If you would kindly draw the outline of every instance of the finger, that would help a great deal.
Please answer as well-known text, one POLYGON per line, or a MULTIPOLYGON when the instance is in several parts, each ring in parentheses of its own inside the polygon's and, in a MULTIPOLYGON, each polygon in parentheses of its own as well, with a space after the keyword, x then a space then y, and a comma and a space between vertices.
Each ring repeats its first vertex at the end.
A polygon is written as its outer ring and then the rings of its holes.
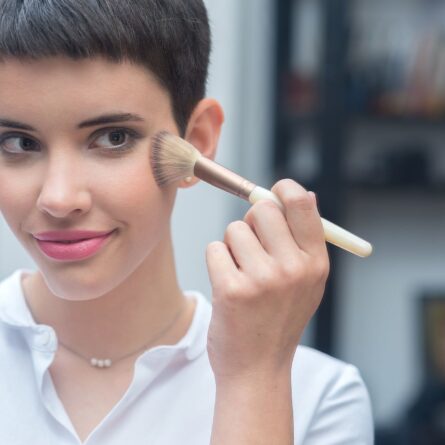
POLYGON ((209 276, 213 289, 223 289, 229 278, 236 276, 239 272, 228 248, 223 242, 215 241, 208 244, 206 251, 206 260, 209 276))
POLYGON ((301 249, 311 254, 319 253, 321 251, 326 250, 326 246, 323 228, 318 210, 313 200, 308 192, 300 185, 294 181, 289 179, 284 179, 275 184, 272 190, 279 198, 285 207, 286 218, 293 237, 301 249))
POLYGON ((314 205, 316 205, 318 209, 318 205, 316 195, 313 191, 310 191, 308 192, 314 203, 314 205))
POLYGON ((260 200, 251 207, 245 216, 244 221, 251 226, 263 247, 268 254, 273 257, 284 261, 295 256, 299 248, 294 239, 286 219, 279 207, 272 200, 260 200))
POLYGON ((248 273, 255 273, 258 268, 258 262, 264 261, 268 261, 268 255, 261 243, 249 225, 243 221, 234 221, 228 225, 225 233, 224 240, 242 271, 248 273))

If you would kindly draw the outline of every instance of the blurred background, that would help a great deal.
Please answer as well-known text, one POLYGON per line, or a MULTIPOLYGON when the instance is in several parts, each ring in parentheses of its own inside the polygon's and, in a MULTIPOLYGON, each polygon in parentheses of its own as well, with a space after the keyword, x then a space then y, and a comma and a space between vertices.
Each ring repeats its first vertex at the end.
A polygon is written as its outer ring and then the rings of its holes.
MULTIPOLYGON (((358 366, 369 390, 374 412, 377 445, 396 444, 445 444, 445 274, 442 267, 445 248, 445 147, 445 0, 215 0, 207 0, 214 43, 208 93, 222 102, 226 115, 217 161, 268 188, 283 177, 290 177, 317 193, 321 214, 373 243, 375 253, 365 260, 330 247, 331 272, 322 306, 305 331, 303 343, 358 366)), ((200 182, 195 188, 179 191, 173 224, 179 278, 184 289, 197 289, 212 297, 205 261, 205 247, 211 240, 222 239, 228 222, 244 217, 248 204, 200 182)), ((35 269, 35 265, 15 239, 0 216, 0 280, 19 268, 35 269)))

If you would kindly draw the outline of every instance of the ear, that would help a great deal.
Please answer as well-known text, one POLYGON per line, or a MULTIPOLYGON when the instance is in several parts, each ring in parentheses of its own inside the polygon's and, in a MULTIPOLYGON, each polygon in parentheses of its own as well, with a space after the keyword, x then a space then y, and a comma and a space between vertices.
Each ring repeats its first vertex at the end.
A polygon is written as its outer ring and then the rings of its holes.
MULTIPOLYGON (((215 159, 217 147, 222 126, 224 122, 224 115, 223 108, 217 100, 210 98, 204 98, 196 106, 189 120, 184 138, 202 153, 202 155, 213 160, 215 159)), ((187 188, 197 183, 199 178, 194 177, 189 181, 181 181, 179 188, 187 188)))

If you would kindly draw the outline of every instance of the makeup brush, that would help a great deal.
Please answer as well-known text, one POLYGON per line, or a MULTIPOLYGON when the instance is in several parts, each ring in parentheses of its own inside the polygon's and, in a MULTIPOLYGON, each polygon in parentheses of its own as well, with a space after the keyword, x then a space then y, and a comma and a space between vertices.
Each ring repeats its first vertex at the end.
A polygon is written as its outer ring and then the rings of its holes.
MULTIPOLYGON (((163 131, 154 136, 150 159, 155 180, 160 187, 164 187, 176 181, 195 176, 208 183, 248 201, 252 204, 262 199, 270 199, 276 203, 284 213, 284 206, 277 196, 272 192, 251 182, 217 163, 203 156, 194 146, 183 139, 170 133, 163 131)), ((321 218, 326 241, 360 257, 368 257, 372 252, 372 245, 366 241, 338 226, 326 220, 321 218)))

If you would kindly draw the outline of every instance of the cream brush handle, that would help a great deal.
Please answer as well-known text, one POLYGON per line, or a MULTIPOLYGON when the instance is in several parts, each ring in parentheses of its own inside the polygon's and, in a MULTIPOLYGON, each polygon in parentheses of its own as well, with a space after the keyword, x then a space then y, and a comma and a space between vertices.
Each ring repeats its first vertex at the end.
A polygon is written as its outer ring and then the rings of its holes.
MULTIPOLYGON (((346 230, 322 218, 321 219, 326 241, 360 257, 367 257, 371 254, 373 249, 371 244, 346 230)), ((249 202, 252 204, 262 199, 269 199, 275 202, 279 206, 282 211, 284 211, 284 206, 277 196, 271 191, 257 185, 250 194, 249 197, 249 202)))
MULTIPOLYGON (((272 192, 251 182, 230 170, 207 158, 201 155, 194 165, 194 175, 207 182, 221 189, 247 200, 253 204, 261 199, 269 199, 275 202, 281 209, 284 213, 284 206, 276 195, 272 192)), ((371 244, 340 227, 322 218, 321 218, 324 230, 326 241, 360 257, 368 257, 372 252, 372 248, 371 244)))

